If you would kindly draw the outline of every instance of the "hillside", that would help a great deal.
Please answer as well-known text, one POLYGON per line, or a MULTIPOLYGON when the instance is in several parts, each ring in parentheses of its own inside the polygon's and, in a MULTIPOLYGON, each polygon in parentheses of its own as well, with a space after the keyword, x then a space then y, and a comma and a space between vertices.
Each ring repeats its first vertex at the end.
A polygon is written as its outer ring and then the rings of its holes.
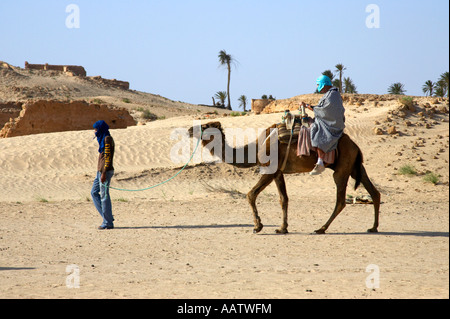
POLYGON ((0 61, 0 105, 9 102, 25 102, 30 100, 81 101, 97 104, 104 104, 114 107, 126 108, 136 121, 145 121, 142 113, 147 110, 153 119, 160 118, 168 118, 186 115, 197 115, 209 112, 226 113, 226 110, 174 101, 159 95, 132 90, 126 90, 115 85, 114 80, 107 80, 97 76, 90 77, 76 76, 56 71, 33 70, 12 66, 5 62, 0 61))

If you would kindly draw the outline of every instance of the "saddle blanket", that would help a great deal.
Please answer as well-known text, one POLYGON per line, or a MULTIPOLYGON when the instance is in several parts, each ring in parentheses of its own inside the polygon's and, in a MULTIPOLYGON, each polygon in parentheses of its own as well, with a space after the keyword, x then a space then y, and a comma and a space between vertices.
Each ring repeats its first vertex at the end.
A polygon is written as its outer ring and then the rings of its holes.
MULTIPOLYGON (((297 156, 301 157, 302 156, 310 156, 310 151, 312 150, 317 152, 317 148, 316 147, 312 147, 311 142, 310 130, 308 127, 302 126, 301 126, 298 137, 297 152, 297 156)), ((327 153, 326 153, 324 158, 323 161, 328 164, 333 164, 335 160, 336 154, 336 150, 333 150, 327 153)))

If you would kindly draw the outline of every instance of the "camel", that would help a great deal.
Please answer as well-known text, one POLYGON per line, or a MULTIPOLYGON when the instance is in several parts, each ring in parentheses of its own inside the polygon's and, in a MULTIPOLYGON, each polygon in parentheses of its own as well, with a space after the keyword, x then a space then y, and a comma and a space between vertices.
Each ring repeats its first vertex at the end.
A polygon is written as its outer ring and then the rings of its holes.
MULTIPOLYGON (((350 175, 355 181, 354 189, 356 190, 361 183, 372 197, 375 215, 373 227, 366 231, 373 233, 378 232, 379 216, 379 212, 381 197, 379 192, 369 179, 363 164, 363 156, 359 147, 352 141, 348 135, 344 133, 338 143, 338 154, 334 164, 326 166, 334 171, 333 175, 334 181, 337 187, 336 204, 333 213, 326 223, 320 228, 314 231, 318 234, 325 234, 330 225, 343 209, 346 205, 346 189, 350 175)), ((275 231, 279 234, 288 234, 288 198, 284 176, 285 174, 302 173, 310 172, 314 167, 317 160, 317 152, 311 151, 310 156, 298 157, 296 147, 290 147, 286 144, 278 142, 278 166, 276 172, 271 174, 262 174, 260 179, 247 195, 247 199, 253 211, 254 225, 253 233, 258 233, 264 228, 256 206, 256 197, 273 181, 275 181, 279 194, 282 211, 282 223, 280 228, 275 231), (285 168, 281 170, 287 151, 289 151, 285 168)), ((235 156, 237 149, 233 148, 226 144, 225 135, 222 128, 221 123, 216 121, 201 125, 201 130, 204 134, 210 128, 220 130, 222 139, 222 160, 234 166, 244 168, 252 167, 262 165, 258 160, 254 163, 248 162, 248 154, 249 144, 243 146, 245 157, 243 163, 236 163, 235 156), (233 161, 225 161, 225 146, 233 150, 233 161)), ((212 135, 207 141, 202 135, 202 145, 210 151, 211 155, 215 156, 213 147, 209 146, 216 136, 212 135)), ((192 126, 189 130, 190 136, 199 138, 201 136, 194 136, 194 132, 200 132, 200 129, 195 129, 192 126)), ((277 128, 275 124, 266 129, 266 136, 268 136, 271 129, 277 128)))

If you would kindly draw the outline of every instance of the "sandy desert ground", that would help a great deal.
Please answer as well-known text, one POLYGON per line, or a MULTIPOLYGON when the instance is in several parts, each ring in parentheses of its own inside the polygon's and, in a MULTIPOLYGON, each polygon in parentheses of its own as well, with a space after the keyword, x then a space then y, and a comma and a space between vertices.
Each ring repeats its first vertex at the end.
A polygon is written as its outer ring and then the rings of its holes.
MULTIPOLYGON (((111 191, 116 229, 98 232, 101 221, 90 199, 90 190, 95 173, 97 144, 92 131, 41 134, 0 140, 0 298, 279 298, 292 299, 315 298, 449 298, 449 136, 448 113, 437 116, 432 127, 397 125, 401 134, 374 135, 374 121, 384 118, 396 106, 388 103, 375 108, 347 107, 347 132, 363 151, 368 174, 382 195, 379 234, 365 233, 373 224, 373 205, 349 203, 324 236, 312 232, 324 224, 334 208, 335 188, 331 170, 315 178, 304 173, 286 176, 289 199, 289 235, 276 235, 275 230, 281 224, 281 211, 275 185, 270 185, 257 200, 264 228, 260 234, 254 234, 251 212, 245 196, 260 176, 257 169, 239 169, 223 163, 214 164, 192 163, 172 181, 154 189, 141 192, 111 191), (410 164, 416 168, 418 176, 398 175, 400 167, 410 164), (426 171, 440 175, 437 185, 423 180, 426 171), (379 287, 375 285, 376 270, 379 270, 379 287), (72 280, 78 274, 79 282, 72 280)), ((169 152, 177 141, 169 138, 174 129, 192 127, 194 116, 180 116, 112 132, 116 145, 114 186, 129 189, 145 188, 165 180, 176 174, 183 163, 173 163, 169 152)), ((224 127, 263 128, 281 120, 281 113, 218 118, 224 127)), ((359 196, 367 194, 363 187, 354 192, 352 180, 348 187, 348 195, 359 196)))

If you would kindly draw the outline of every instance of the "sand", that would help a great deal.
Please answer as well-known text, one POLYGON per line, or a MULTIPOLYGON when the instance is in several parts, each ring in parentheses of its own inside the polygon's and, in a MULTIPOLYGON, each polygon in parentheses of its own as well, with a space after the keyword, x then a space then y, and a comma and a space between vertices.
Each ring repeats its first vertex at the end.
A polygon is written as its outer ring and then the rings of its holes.
MULTIPOLYGON (((396 107, 392 102, 375 108, 347 106, 347 132, 363 151, 367 173, 382 195, 379 234, 365 233, 373 224, 373 205, 349 204, 333 223, 325 236, 313 232, 322 226, 331 214, 335 203, 335 187, 330 169, 318 177, 301 174, 285 176, 289 198, 289 235, 276 235, 275 230, 281 223, 281 210, 275 185, 270 185, 259 197, 257 203, 265 228, 258 234, 253 234, 252 214, 245 196, 260 177, 257 169, 239 169, 223 163, 211 164, 212 158, 205 155, 201 162, 192 163, 174 179, 159 187, 141 192, 111 191, 116 229, 98 232, 101 220, 90 198, 90 189, 95 175, 97 146, 92 130, 34 135, 0 140, 0 298, 256 298, 260 299, 347 298, 449 298, 449 155, 448 114, 439 115, 430 130, 420 126, 398 127, 403 134, 374 135, 374 121, 382 119, 396 107), (413 165, 420 174, 416 176, 399 175, 398 170, 406 164, 413 165), (426 171, 441 175, 436 185, 423 180, 426 171)), ((174 163, 169 154, 177 141, 169 138, 174 129, 191 127, 196 116, 186 115, 110 132, 116 140, 115 175, 112 186, 129 189, 145 188, 165 180, 176 174, 184 163, 174 163)), ((281 113, 218 118, 226 128, 263 128, 281 120, 281 113)), ((347 193, 355 197, 368 194, 363 187, 354 192, 351 180, 347 193)))

